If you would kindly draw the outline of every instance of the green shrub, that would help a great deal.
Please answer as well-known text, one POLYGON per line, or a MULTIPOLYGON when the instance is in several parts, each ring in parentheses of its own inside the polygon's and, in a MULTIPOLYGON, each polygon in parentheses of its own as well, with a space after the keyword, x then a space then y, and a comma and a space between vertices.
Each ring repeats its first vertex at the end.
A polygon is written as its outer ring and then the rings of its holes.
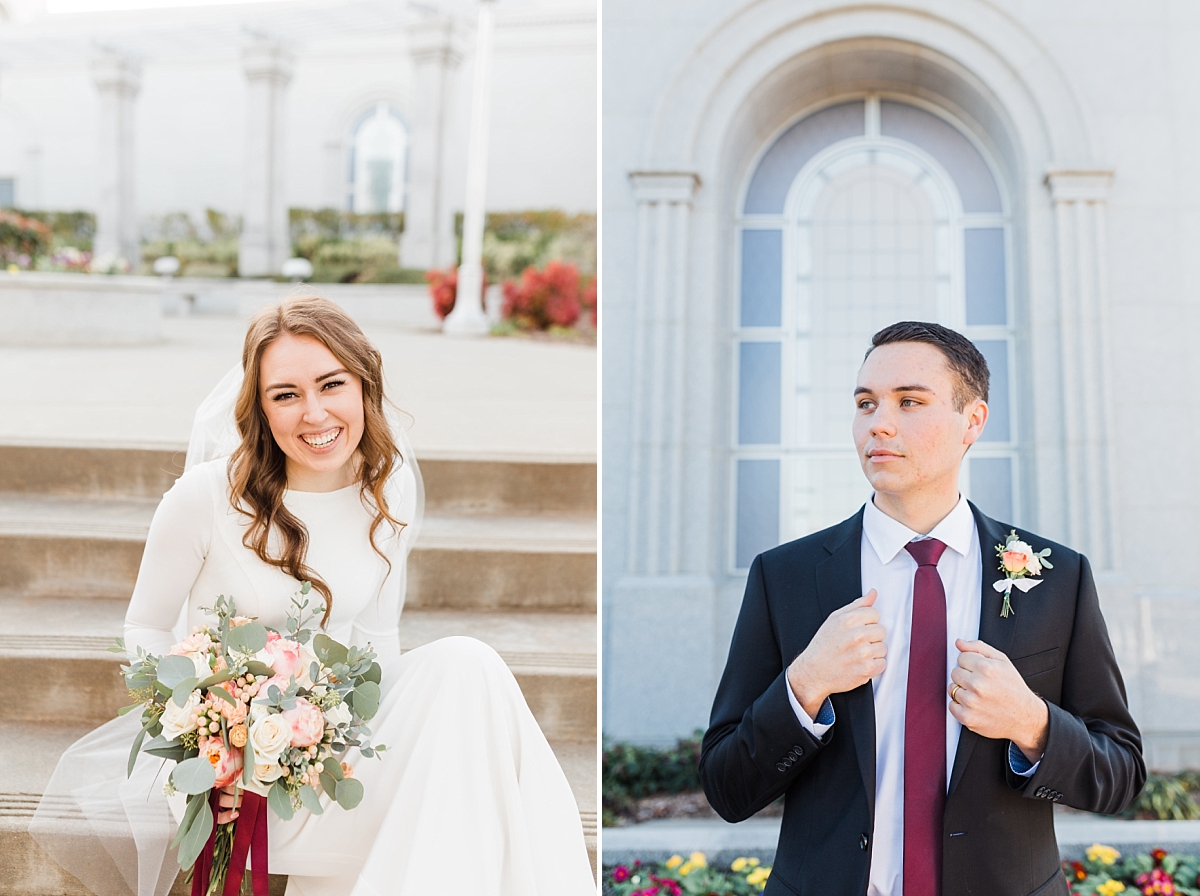
POLYGON ((671 794, 701 790, 698 771, 702 731, 698 729, 692 737, 678 740, 674 746, 665 749, 621 743, 605 744, 602 763, 602 800, 606 813, 619 813, 638 799, 655 794, 671 794))
POLYGON ((1150 773, 1142 792, 1122 814, 1127 817, 1143 819, 1172 820, 1200 820, 1200 808, 1194 795, 1200 791, 1200 776, 1195 772, 1184 772, 1179 774, 1150 773))
POLYGON ((92 250, 96 227, 95 213, 83 211, 53 211, 19 210, 20 215, 43 223, 50 229, 52 249, 59 249, 69 247, 88 252, 92 250))
MULTIPOLYGON (((520 275, 527 267, 543 267, 552 260, 573 264, 583 276, 595 275, 597 234, 596 215, 587 213, 572 215, 559 210, 534 210, 515 212, 491 213, 486 216, 483 246, 483 262, 490 281, 497 282, 520 275)), ((462 214, 456 216, 456 231, 461 258, 462 214)))

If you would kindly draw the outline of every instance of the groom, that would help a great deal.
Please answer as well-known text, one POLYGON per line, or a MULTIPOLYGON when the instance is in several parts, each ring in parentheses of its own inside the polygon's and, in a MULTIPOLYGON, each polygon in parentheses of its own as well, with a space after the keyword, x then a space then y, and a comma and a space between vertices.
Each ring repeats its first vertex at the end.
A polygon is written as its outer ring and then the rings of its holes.
POLYGON ((853 433, 857 454, 875 495, 858 513, 834 527, 767 551, 755 559, 702 749, 699 772, 710 803, 728 821, 744 820, 783 794, 785 813, 767 896, 819 893, 852 896, 1014 896, 1067 893, 1052 822, 1054 802, 1100 813, 1117 813, 1139 793, 1147 772, 1086 557, 1021 529, 1003 559, 998 551, 1013 527, 985 516, 959 494, 958 479, 964 453, 981 436, 987 419, 988 371, 983 355, 963 335, 935 324, 902 321, 875 334, 857 380, 853 433), (1007 616, 1002 582, 1017 574, 1007 616))

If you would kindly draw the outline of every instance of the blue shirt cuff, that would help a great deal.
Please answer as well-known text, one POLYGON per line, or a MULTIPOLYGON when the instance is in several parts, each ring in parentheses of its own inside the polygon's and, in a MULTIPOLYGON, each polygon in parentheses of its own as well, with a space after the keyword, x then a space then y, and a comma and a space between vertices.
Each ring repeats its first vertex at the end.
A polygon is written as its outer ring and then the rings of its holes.
POLYGON ((1036 771, 1040 763, 1040 759, 1036 762, 1031 763, 1020 749, 1010 742, 1008 754, 1009 762, 1012 771, 1016 774, 1023 777, 1031 777, 1036 771))
POLYGON ((828 696, 824 701, 813 722, 819 725, 832 726, 835 721, 835 715, 831 701, 828 696))

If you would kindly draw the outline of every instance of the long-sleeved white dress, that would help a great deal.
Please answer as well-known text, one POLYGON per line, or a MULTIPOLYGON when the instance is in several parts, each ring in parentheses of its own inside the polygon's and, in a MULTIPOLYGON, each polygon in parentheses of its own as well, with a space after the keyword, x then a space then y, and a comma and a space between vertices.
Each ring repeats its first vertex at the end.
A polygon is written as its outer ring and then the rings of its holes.
MULTIPOLYGON (((373 646, 383 670, 382 701, 371 726, 373 742, 388 746, 380 759, 349 757, 366 791, 360 806, 347 812, 323 797, 324 815, 300 811, 289 823, 269 815, 270 872, 289 875, 288 896, 425 896, 430 893, 493 896, 596 893, 577 807, 565 777, 509 670, 491 647, 471 638, 447 637, 400 655, 398 625, 404 596, 406 535, 381 525, 376 537, 392 568, 370 547, 369 528, 373 516, 356 485, 326 493, 285 491, 284 503, 309 529, 306 563, 329 585, 334 599, 326 632, 341 643, 373 646)), ((155 512, 125 626, 127 647, 163 654, 179 641, 181 612, 186 613, 186 630, 211 619, 203 611, 220 593, 234 597, 238 612, 281 630, 300 583, 260 559, 241 543, 248 518, 230 506, 225 458, 196 465, 176 481, 155 512)), ((173 857, 163 851, 172 824, 162 792, 161 762, 143 754, 131 778, 125 780, 125 759, 139 724, 134 713, 103 725, 66 750, 30 831, 60 862, 102 896, 162 896, 173 875, 173 857), (107 857, 93 844, 56 836, 53 819, 80 813, 90 820, 107 857)), ((402 475, 389 485, 391 514, 402 521, 413 511, 414 481, 402 475)))

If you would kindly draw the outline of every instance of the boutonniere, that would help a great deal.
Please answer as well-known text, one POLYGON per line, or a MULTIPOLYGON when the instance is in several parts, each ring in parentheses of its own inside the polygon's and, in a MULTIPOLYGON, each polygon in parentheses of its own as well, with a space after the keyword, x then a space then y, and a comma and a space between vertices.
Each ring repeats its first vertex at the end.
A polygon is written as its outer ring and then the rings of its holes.
POLYGON ((993 583, 994 590, 1005 593, 1001 616, 1007 618, 1012 610, 1010 602, 1010 594, 1014 586, 1024 594, 1043 581, 1030 579, 1026 577, 1040 575, 1043 568, 1053 568, 1051 563, 1046 559, 1052 550, 1048 548, 1036 553, 1028 543, 1021 540, 1015 530, 1011 530, 1004 544, 997 545, 996 549, 1000 560, 999 570, 1005 573, 1005 578, 993 583))

